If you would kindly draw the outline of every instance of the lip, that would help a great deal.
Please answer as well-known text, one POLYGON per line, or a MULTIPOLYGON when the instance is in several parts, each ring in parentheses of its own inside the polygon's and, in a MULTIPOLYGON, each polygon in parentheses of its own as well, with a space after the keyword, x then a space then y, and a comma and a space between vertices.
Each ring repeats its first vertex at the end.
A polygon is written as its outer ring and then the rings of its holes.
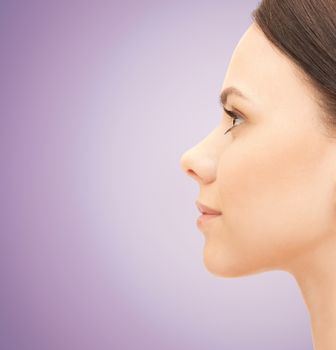
POLYGON ((214 218, 221 216, 221 214, 203 214, 199 216, 197 220, 197 226, 200 228, 208 221, 214 218))
POLYGON ((217 210, 207 206, 198 201, 195 202, 198 209, 201 213, 206 215, 213 216, 221 215, 222 214, 221 212, 217 210))

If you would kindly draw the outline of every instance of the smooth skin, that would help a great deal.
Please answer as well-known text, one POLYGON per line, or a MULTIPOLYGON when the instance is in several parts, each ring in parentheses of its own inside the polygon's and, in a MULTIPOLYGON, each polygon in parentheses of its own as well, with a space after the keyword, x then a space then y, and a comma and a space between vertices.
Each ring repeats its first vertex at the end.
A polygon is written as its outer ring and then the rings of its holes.
POLYGON ((205 222, 200 228, 205 237, 204 264, 213 275, 224 277, 239 277, 272 270, 282 270, 291 273, 298 283, 311 317, 314 346, 316 350, 336 350, 336 138, 328 137, 321 119, 322 111, 318 105, 313 88, 307 83, 301 70, 290 60, 272 45, 253 22, 240 39, 233 53, 221 90, 233 86, 242 91, 249 100, 233 95, 229 95, 225 108, 236 113, 239 119, 233 122, 224 111, 219 125, 195 146, 183 153, 180 162, 182 169, 200 185, 199 202, 221 211, 222 215, 205 222), (235 127, 225 134, 234 123, 235 127))

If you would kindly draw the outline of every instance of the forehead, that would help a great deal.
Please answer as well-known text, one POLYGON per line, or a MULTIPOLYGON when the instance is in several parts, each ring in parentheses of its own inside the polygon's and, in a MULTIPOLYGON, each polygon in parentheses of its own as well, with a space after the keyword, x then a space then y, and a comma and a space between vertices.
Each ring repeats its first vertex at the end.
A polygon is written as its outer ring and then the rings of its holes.
MULTIPOLYGON (((308 86, 304 85, 302 78, 303 74, 293 62, 273 45, 258 28, 254 22, 242 36, 233 52, 222 87, 222 91, 225 87, 235 86, 252 99, 255 106, 264 109, 274 108, 275 100, 279 107, 284 104, 288 107, 303 102, 313 104, 312 93, 308 86)), ((230 102, 230 96, 227 101, 230 102)))

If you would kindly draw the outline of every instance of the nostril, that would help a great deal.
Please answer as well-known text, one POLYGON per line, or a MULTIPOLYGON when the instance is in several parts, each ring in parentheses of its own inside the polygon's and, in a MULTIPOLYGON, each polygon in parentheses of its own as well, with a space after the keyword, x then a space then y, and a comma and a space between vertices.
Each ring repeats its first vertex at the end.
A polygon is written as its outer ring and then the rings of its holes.
POLYGON ((194 170, 188 169, 187 174, 192 177, 198 179, 198 175, 193 171, 194 170))

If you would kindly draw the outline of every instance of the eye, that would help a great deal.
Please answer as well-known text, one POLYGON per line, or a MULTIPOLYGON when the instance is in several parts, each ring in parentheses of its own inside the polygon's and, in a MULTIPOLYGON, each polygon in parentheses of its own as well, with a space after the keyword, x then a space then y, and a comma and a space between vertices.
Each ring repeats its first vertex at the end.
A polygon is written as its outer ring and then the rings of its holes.
MULTIPOLYGON (((224 108, 225 113, 231 118, 233 119, 233 124, 237 119, 241 118, 243 120, 244 118, 237 114, 224 108)), ((235 127, 239 125, 235 124, 227 130, 226 131, 224 134, 224 135, 228 132, 235 127)))

